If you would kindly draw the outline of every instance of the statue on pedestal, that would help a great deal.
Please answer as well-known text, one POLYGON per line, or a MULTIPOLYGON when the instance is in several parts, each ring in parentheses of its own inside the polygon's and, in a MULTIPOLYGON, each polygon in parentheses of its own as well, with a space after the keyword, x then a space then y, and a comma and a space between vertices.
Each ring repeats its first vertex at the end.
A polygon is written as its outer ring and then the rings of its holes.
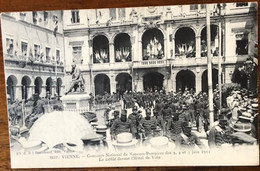
POLYGON ((75 65, 77 64, 73 64, 72 67, 71 73, 70 73, 72 76, 72 80, 71 85, 69 89, 65 94, 66 95, 70 92, 84 92, 85 87, 84 89, 84 87, 85 81, 81 73, 81 71, 79 67, 77 66, 75 65))

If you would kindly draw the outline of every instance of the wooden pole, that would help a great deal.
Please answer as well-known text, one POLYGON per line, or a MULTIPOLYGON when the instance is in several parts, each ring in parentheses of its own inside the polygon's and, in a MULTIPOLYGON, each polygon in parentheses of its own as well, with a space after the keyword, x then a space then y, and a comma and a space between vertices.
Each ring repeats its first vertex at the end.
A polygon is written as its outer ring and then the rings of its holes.
POLYGON ((210 4, 207 4, 206 9, 206 19, 207 37, 207 61, 208 79, 208 92, 209 110, 210 128, 213 126, 214 121, 213 104, 213 94, 212 77, 212 64, 211 47, 211 38, 210 21, 210 4))
POLYGON ((218 30, 219 40, 219 48, 218 63, 218 77, 219 93, 219 110, 221 110, 222 106, 222 81, 221 77, 222 69, 221 65, 222 63, 222 56, 221 54, 222 48, 221 44, 222 40, 222 34, 221 19, 221 7, 219 7, 219 26, 218 30))

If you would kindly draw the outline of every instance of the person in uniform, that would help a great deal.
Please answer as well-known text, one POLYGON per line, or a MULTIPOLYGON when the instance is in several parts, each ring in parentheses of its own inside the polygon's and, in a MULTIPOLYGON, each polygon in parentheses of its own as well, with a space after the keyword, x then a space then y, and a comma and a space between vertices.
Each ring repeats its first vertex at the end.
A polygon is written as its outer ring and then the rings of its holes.
MULTIPOLYGON (((110 128, 113 124, 115 120, 119 118, 119 111, 117 110, 115 110, 113 114, 113 118, 109 120, 109 123, 108 125, 110 128)), ((126 110, 122 110, 121 113, 126 112, 126 110)))
POLYGON ((9 104, 8 106, 9 120, 11 123, 11 125, 15 125, 15 121, 17 116, 16 111, 16 106, 15 102, 11 102, 10 106, 9 104))
POLYGON ((141 118, 142 120, 142 116, 138 111, 138 110, 137 106, 133 106, 132 111, 132 112, 128 117, 128 118, 133 124, 133 128, 135 133, 135 137, 138 139, 139 137, 138 132, 138 128, 141 118))
POLYGON ((104 117, 103 115, 104 119, 104 122, 106 126, 109 126, 109 113, 112 109, 111 105, 107 105, 109 106, 106 108, 104 112, 104 117))
POLYGON ((225 145, 227 145, 231 143, 230 134, 231 134, 231 130, 228 126, 228 121, 226 115, 226 111, 222 110, 220 115, 219 116, 219 124, 215 126, 213 126, 209 132, 208 140, 208 144, 210 148, 220 148, 225 145))
POLYGON ((182 133, 182 126, 183 122, 180 120, 179 119, 179 115, 181 111, 182 110, 177 110, 175 115, 173 115, 171 121, 170 119, 167 125, 167 137, 169 137, 171 141, 176 142, 180 140, 180 133, 182 133))
POLYGON ((166 134, 166 130, 162 116, 160 116, 158 111, 155 109, 153 110, 153 114, 152 119, 153 117, 156 121, 157 125, 156 132, 162 132, 163 135, 166 134))
POLYGON ((182 111, 179 116, 179 120, 183 123, 186 122, 192 122, 192 119, 189 111, 186 105, 184 103, 182 106, 182 111))
POLYGON ((205 146, 200 140, 198 136, 192 132, 191 133, 192 127, 192 126, 190 122, 185 122, 182 127, 183 132, 181 133, 180 134, 180 139, 175 143, 177 148, 184 149, 193 149, 197 146, 196 145, 201 149, 205 148, 205 146))
POLYGON ((35 93, 34 95, 34 99, 33 110, 31 114, 27 116, 26 120, 26 124, 27 128, 29 128, 30 130, 31 127, 37 119, 41 117, 45 112, 44 105, 44 103, 40 98, 38 93, 35 93))
POLYGON ((161 115, 163 118, 165 126, 166 125, 167 125, 168 122, 171 118, 171 116, 173 113, 172 109, 169 107, 169 104, 166 100, 163 108, 161 111, 161 115))
POLYGON ((22 124, 23 116, 23 114, 22 101, 18 101, 17 103, 16 110, 17 118, 16 119, 16 123, 20 126, 22 126, 23 122, 22 124))
POLYGON ((135 133, 133 124, 131 120, 127 119, 127 115, 126 112, 122 112, 120 118, 119 118, 114 121, 110 130, 111 132, 111 137, 114 141, 116 137, 116 135, 117 135, 121 133, 128 132, 128 133, 132 133, 133 137, 135 137, 135 133))
POLYGON ((144 138, 144 139, 148 139, 152 137, 153 137, 153 133, 156 128, 157 124, 156 119, 151 117, 151 109, 149 108, 147 108, 145 112, 146 112, 146 117, 141 119, 138 127, 138 131, 139 129, 142 134, 143 132, 144 138))

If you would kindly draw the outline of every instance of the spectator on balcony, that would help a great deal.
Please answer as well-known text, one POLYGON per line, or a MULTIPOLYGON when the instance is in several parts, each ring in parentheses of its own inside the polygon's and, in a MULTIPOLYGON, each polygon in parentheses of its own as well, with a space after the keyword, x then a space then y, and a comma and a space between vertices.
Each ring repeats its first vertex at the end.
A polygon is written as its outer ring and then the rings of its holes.
POLYGON ((207 47, 206 42, 207 41, 203 40, 201 42, 201 57, 206 57, 207 55, 207 47))

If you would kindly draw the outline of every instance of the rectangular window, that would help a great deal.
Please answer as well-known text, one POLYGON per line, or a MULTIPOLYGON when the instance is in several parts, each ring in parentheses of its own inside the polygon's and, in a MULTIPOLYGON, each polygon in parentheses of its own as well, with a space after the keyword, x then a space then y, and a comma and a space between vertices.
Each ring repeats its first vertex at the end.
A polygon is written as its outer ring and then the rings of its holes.
POLYGON ((50 52, 50 48, 48 47, 47 46, 45 50, 47 51, 45 51, 46 57, 46 62, 50 62, 51 60, 50 52))
POLYGON ((73 49, 73 57, 77 59, 77 58, 81 58, 82 48, 81 46, 74 46, 73 49))
POLYGON ((57 63, 60 63, 60 50, 56 50, 56 59, 57 63))
POLYGON ((190 5, 190 11, 194 11, 198 10, 198 4, 193 4, 195 5, 190 5))
POLYGON ((40 46, 35 44, 34 47, 34 56, 36 61, 39 61, 40 59, 40 46))
POLYGON ((6 38, 6 44, 7 54, 9 55, 13 55, 14 51, 13 53, 14 49, 14 40, 10 38, 6 38))
POLYGON ((237 34, 236 37, 236 54, 239 55, 247 55, 248 53, 248 35, 246 34, 237 34))
POLYGON ((240 3, 236 3, 236 7, 241 7, 248 6, 248 2, 238 2, 240 3))
POLYGON ((20 18, 21 20, 25 20, 26 16, 26 13, 24 12, 20 12, 20 18))
POLYGON ((82 47, 80 46, 74 46, 73 49, 73 60, 75 64, 79 64, 82 63, 82 47))
POLYGON ((26 57, 27 55, 28 43, 24 42, 21 42, 21 46, 22 56, 26 57))
POLYGON ((38 13, 34 11, 32 13, 33 19, 33 23, 36 24, 37 24, 37 21, 38 13))
POLYGON ((74 23, 80 23, 79 11, 78 10, 76 11, 71 11, 72 19, 71 17, 71 22, 74 23))
POLYGON ((112 8, 110 9, 109 10, 109 14, 111 15, 109 15, 112 20, 116 20, 116 8, 112 8))
POLYGON ((125 18, 125 8, 120 8, 119 7, 118 12, 119 19, 121 19, 125 18))
POLYGON ((206 8, 206 4, 201 4, 200 7, 201 10, 205 10, 206 8))
POLYGON ((48 12, 44 11, 44 22, 48 22, 48 12))

